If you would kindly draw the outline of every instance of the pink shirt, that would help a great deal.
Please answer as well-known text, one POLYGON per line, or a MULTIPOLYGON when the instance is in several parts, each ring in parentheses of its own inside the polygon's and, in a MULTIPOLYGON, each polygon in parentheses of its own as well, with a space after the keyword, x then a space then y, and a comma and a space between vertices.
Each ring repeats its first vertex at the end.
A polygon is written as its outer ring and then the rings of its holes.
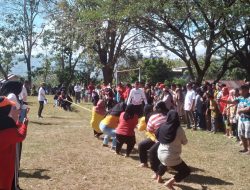
POLYGON ((158 128, 163 124, 166 123, 167 117, 167 116, 160 113, 159 114, 155 114, 150 117, 147 125, 147 131, 155 133, 158 128))

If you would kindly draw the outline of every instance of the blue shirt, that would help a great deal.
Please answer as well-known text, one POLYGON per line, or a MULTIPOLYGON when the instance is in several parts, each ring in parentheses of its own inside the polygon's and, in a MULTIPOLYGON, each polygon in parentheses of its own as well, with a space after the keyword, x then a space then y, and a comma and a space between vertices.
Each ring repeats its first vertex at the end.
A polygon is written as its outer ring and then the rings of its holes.
MULTIPOLYGON (((238 101, 238 104, 237 109, 241 109, 243 108, 250 107, 250 96, 246 98, 245 98, 241 96, 237 98, 236 97, 236 101, 238 101)), ((238 119, 241 119, 241 121, 250 121, 250 112, 246 113, 243 113, 239 115, 241 117, 238 119)))

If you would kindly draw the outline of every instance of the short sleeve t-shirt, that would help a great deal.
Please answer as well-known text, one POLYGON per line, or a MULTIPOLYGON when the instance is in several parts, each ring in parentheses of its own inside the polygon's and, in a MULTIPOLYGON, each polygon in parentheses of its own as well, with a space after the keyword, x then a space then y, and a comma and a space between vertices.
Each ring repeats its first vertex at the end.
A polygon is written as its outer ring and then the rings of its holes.
POLYGON ((186 111, 190 111, 192 107, 193 101, 195 101, 195 94, 194 90, 188 90, 185 97, 184 106, 184 110, 186 111))
MULTIPOLYGON (((247 98, 245 98, 241 96, 237 98, 236 97, 236 101, 238 101, 238 104, 237 109, 245 108, 250 106, 250 96, 247 98)), ((248 113, 243 113, 245 114, 240 114, 239 117, 239 119, 246 121, 250 121, 250 113, 246 114, 248 113)))

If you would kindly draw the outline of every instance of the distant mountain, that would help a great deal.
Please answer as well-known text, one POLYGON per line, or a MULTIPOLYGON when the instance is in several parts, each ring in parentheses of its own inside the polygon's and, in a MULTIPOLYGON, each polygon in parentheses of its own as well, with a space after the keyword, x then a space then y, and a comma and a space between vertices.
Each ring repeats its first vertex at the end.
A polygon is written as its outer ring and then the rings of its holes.
MULTIPOLYGON (((22 62, 19 62, 18 64, 13 67, 11 73, 17 75, 23 76, 23 77, 27 76, 27 68, 26 63, 22 62)), ((33 70, 38 67, 41 66, 41 59, 37 58, 32 58, 32 70, 33 70)))

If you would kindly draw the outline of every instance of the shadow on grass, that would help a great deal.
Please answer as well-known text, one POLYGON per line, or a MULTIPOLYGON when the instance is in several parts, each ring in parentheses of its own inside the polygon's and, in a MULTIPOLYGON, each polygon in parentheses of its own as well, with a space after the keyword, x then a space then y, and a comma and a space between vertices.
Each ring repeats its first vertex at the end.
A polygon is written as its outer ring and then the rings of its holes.
POLYGON ((198 168, 190 166, 191 171, 192 173, 201 172, 205 172, 205 170, 203 169, 198 168))
POLYGON ((192 174, 184 180, 185 182, 190 183, 194 183, 204 185, 234 185, 233 183, 225 181, 221 179, 210 176, 206 176, 197 174, 192 174))
POLYGON ((183 190, 205 190, 209 189, 205 186, 201 186, 201 188, 197 189, 196 189, 192 187, 186 186, 187 185, 175 184, 177 185, 173 185, 183 190))
POLYGON ((20 170, 19 175, 20 173, 20 177, 25 178, 31 178, 42 179, 46 180, 50 179, 50 176, 44 175, 42 173, 50 170, 42 169, 22 169, 24 170, 20 170))
POLYGON ((58 125, 60 124, 46 122, 40 121, 42 122, 36 121, 30 121, 30 123, 40 125, 58 125))

